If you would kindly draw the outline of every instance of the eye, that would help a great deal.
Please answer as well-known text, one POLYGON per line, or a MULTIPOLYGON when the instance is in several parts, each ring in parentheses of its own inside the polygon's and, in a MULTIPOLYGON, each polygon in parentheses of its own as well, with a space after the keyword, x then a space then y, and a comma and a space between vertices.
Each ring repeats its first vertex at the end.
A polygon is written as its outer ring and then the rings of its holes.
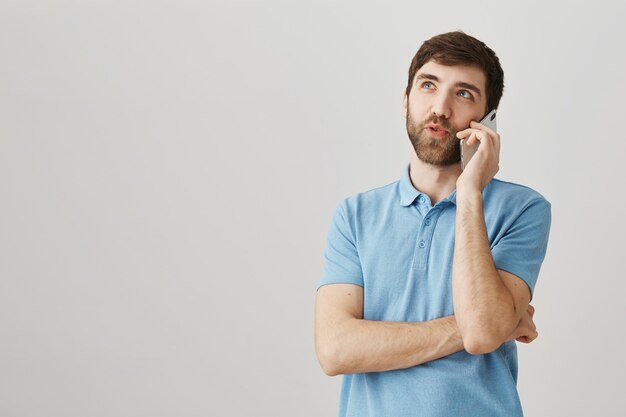
POLYGON ((468 91, 466 90, 462 90, 458 92, 458 95, 464 98, 468 98, 469 99, 473 98, 472 94, 468 91))
POLYGON ((429 89, 433 88, 434 86, 431 82, 427 81, 422 84, 422 88, 429 89))

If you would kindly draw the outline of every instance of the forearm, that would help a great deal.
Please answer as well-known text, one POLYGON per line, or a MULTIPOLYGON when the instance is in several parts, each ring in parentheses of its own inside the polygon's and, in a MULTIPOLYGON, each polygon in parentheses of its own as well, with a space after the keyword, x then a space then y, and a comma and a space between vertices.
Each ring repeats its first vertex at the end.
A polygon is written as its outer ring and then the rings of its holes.
POLYGON ((454 311, 464 343, 465 349, 472 353, 483 353, 494 350, 517 325, 517 320, 513 298, 496 269, 491 254, 483 213, 482 192, 457 189, 457 207, 455 231, 455 244, 452 282, 454 311))
POLYGON ((329 333, 321 337, 318 353, 324 371, 330 375, 384 371, 407 368, 449 355, 463 349, 463 342, 454 315, 424 322, 403 322, 375 321, 352 318, 345 318, 335 323, 329 333))

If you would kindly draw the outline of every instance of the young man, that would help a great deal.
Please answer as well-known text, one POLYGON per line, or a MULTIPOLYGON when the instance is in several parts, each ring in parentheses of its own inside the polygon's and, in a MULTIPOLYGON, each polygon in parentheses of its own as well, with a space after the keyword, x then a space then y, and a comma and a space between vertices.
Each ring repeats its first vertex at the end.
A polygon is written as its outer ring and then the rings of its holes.
POLYGON ((344 374, 339 416, 510 416, 523 416, 517 389, 517 354, 515 341, 529 343, 537 337, 530 300, 546 250, 551 219, 550 204, 540 194, 524 186, 493 179, 498 170, 500 135, 478 122, 489 110, 497 108, 503 91, 503 72, 496 54, 482 42, 461 32, 452 32, 433 37, 422 45, 412 61, 402 107, 414 152, 399 181, 344 199, 336 208, 328 235, 324 272, 317 293, 315 323, 316 352, 323 370, 329 375, 344 374), (460 165, 460 140, 465 138, 470 146, 479 141, 479 149, 463 171, 460 165))

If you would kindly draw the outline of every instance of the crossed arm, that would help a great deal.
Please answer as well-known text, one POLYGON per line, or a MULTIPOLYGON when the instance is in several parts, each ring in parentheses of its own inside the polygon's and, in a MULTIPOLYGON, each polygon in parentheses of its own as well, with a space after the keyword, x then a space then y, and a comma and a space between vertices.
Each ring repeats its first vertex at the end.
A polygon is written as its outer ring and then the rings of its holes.
POLYGON ((454 316, 450 316, 424 322, 396 322, 363 320, 363 287, 351 284, 334 284, 321 287, 318 291, 316 303, 315 335, 316 349, 319 361, 325 373, 331 375, 391 370, 410 367, 451 354, 463 349, 463 343, 454 316))
POLYGON ((383 371, 410 367, 446 356, 464 349, 471 354, 482 354, 494 351, 505 341, 514 339, 528 344, 538 336, 532 318, 535 310, 529 305, 530 291, 525 282, 515 275, 495 268, 491 254, 483 217, 482 194, 462 193, 457 198, 457 212, 455 250, 453 262, 453 300, 455 315, 422 322, 396 322, 363 320, 363 287, 351 284, 334 284, 322 286, 317 292, 315 319, 315 343, 317 355, 324 372, 330 375, 383 371))
MULTIPOLYGON (((465 350, 472 354, 484 354, 496 350, 516 328, 528 306, 530 301, 530 290, 522 279, 506 271, 496 269, 492 258, 483 215, 482 196, 481 192, 463 192, 457 191, 457 211, 452 279, 453 301, 455 316, 462 337, 465 350)), ((535 329, 528 329, 533 331, 527 336, 533 339, 537 336, 535 329)))
POLYGON ((363 288, 353 284, 334 284, 322 286, 317 293, 315 313, 315 345, 318 358, 325 373, 332 375, 383 371, 406 368, 444 357, 464 349, 471 354, 482 354, 494 351, 505 341, 514 339, 528 344, 538 336, 533 321, 534 308, 529 305, 530 291, 524 281, 511 273, 496 269, 491 254, 483 214, 481 193, 457 193, 457 206, 455 252, 453 261, 452 288, 455 315, 422 322, 396 322, 363 320, 363 288))
POLYGON ((482 191, 498 170, 500 135, 480 124, 472 121, 469 128, 456 134, 460 139, 468 137, 468 146, 481 140, 481 146, 457 181, 457 206, 452 280, 454 315, 429 321, 413 323, 363 320, 363 288, 349 284, 334 284, 321 287, 317 293, 315 320, 315 342, 318 358, 324 371, 330 375, 399 369, 417 365, 452 354, 463 349, 472 354, 482 354, 495 351, 503 342, 514 339, 528 344, 538 336, 533 321, 534 308, 529 305, 531 291, 522 279, 508 272, 496 269, 492 257, 484 219, 482 191))
MULTIPOLYGON (((411 367, 455 353, 466 348, 456 319, 454 315, 423 322, 398 322, 363 320, 363 287, 351 284, 332 284, 323 286, 318 291, 316 301, 315 324, 315 345, 318 359, 325 373, 331 375, 384 371, 411 367)), ((515 328, 504 341, 516 339, 521 342, 529 343, 537 336, 532 318, 534 311, 533 307, 529 306, 515 328)), ((513 276, 514 281, 520 279, 513 276)))
POLYGON ((481 192, 477 188, 457 186, 457 207, 452 282, 454 315, 423 322, 396 322, 363 320, 363 288, 350 284, 335 284, 322 286, 317 293, 315 320, 315 344, 318 358, 323 369, 328 375, 383 371, 406 368, 444 357, 464 349, 471 354, 482 354, 494 351, 505 341, 514 339, 528 344, 538 336, 533 320, 534 308, 528 304, 530 300, 530 290, 522 279, 508 272, 496 269, 492 258, 484 220, 481 192))

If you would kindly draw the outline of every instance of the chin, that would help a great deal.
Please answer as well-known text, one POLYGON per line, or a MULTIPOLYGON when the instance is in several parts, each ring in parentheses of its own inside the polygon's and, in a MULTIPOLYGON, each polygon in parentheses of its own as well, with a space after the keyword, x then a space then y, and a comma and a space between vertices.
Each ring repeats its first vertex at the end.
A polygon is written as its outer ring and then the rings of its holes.
POLYGON ((452 166, 456 164, 460 164, 460 154, 456 154, 452 155, 432 152, 424 151, 425 152, 414 150, 416 155, 419 160, 430 165, 441 167, 447 167, 452 166))

